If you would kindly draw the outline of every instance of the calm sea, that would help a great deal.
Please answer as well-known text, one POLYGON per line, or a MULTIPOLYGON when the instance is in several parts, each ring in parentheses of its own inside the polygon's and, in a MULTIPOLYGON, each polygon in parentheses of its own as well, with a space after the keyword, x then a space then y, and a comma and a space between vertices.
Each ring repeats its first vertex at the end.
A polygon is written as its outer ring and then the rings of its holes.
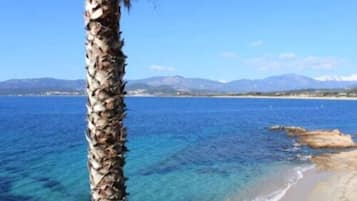
MULTIPOLYGON (((301 178, 303 171, 309 167, 308 157, 314 151, 296 145, 295 141, 280 133, 271 133, 265 128, 276 124, 301 126, 311 129, 327 129, 340 128, 344 133, 357 134, 357 101, 309 100, 257 99, 205 98, 127 98, 128 114, 126 122, 129 140, 128 145, 130 151, 127 156, 126 174, 129 178, 128 187, 130 201, 199 201, 278 200, 286 188, 301 178)), ((89 189, 86 165, 86 142, 84 136, 86 123, 85 107, 86 97, 0 97, 0 201, 89 201, 89 189)))

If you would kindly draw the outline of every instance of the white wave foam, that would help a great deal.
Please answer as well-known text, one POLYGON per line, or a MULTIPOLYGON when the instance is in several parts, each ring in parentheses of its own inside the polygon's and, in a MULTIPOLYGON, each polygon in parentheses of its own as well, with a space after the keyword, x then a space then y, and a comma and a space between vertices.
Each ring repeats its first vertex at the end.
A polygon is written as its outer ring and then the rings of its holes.
POLYGON ((302 167, 298 167, 294 168, 295 172, 295 174, 289 179, 288 183, 284 187, 266 195, 265 195, 258 197, 251 201, 277 201, 281 200, 290 188, 303 178, 305 172, 315 167, 312 165, 310 166, 302 167))
POLYGON ((294 152, 295 152, 301 149, 301 143, 300 145, 297 141, 296 143, 296 140, 293 140, 293 147, 288 148, 283 151, 294 152))
POLYGON ((311 159, 312 156, 310 155, 305 155, 297 154, 296 157, 301 161, 306 161, 310 159, 311 159))
POLYGON ((285 149, 285 151, 290 152, 295 152, 301 149, 300 147, 297 147, 293 146, 295 147, 285 149))
POLYGON ((292 145, 295 147, 300 147, 303 146, 299 143, 296 142, 292 145))
POLYGON ((303 146, 295 140, 293 140, 293 145, 294 147, 298 147, 303 146))

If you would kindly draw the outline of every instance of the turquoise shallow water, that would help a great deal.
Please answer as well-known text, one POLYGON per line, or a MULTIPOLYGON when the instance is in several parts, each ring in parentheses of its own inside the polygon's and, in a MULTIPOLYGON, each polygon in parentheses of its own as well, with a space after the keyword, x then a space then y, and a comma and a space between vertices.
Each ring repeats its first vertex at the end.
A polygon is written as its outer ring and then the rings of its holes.
MULTIPOLYGON (((272 191, 280 188, 297 175, 293 168, 305 166, 307 162, 301 158, 314 152, 306 148, 292 147, 294 141, 281 134, 269 132, 264 128, 276 124, 295 125, 311 128, 338 128, 347 133, 357 133, 357 101, 246 99, 186 98, 127 98, 128 116, 126 123, 128 127, 129 140, 128 145, 130 151, 127 158, 126 173, 129 178, 128 183, 129 198, 133 201, 191 201, 253 200, 262 193, 264 186, 270 186, 272 191)), ((0 139, 1 143, 0 156, 0 201, 22 200, 29 201, 88 201, 89 197, 86 167, 86 143, 84 137, 85 125, 85 97, 0 97, 0 139)))

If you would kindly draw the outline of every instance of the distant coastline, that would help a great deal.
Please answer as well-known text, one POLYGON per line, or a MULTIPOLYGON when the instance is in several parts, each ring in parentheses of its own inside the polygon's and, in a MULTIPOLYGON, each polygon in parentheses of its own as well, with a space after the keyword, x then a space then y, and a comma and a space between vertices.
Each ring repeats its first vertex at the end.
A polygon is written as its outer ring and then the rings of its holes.
POLYGON ((321 100, 357 100, 357 97, 342 97, 334 96, 336 97, 328 96, 263 96, 251 95, 253 96, 247 95, 244 95, 240 96, 212 96, 210 97, 219 98, 242 98, 261 99, 302 99, 321 100))
MULTIPOLYGON (((126 95, 126 97, 150 98, 215 98, 230 99, 228 98, 237 99, 282 99, 303 100, 345 100, 356 101, 357 97, 337 96, 280 96, 258 95, 157 95, 143 94, 141 95, 126 95)), ((26 94, 14 95, 10 94, 8 95, 0 95, 0 97, 84 97, 87 95, 83 94, 53 94, 49 95, 37 94, 26 94)))
MULTIPOLYGON (((136 80, 128 80, 125 88, 129 96, 155 96, 194 97, 252 97, 264 97, 268 98, 273 97, 284 98, 317 97, 321 98, 330 97, 357 97, 357 80, 353 81, 327 80, 317 80, 313 78, 296 74, 284 74, 282 75, 272 76, 260 79, 243 79, 224 82, 200 78, 192 78, 180 76, 164 76, 152 77, 136 80)), ((85 95, 86 91, 86 82, 84 79, 72 80, 67 80, 51 78, 33 78, 29 79, 13 79, 0 81, 0 96, 6 95, 31 96, 60 96, 85 95)))

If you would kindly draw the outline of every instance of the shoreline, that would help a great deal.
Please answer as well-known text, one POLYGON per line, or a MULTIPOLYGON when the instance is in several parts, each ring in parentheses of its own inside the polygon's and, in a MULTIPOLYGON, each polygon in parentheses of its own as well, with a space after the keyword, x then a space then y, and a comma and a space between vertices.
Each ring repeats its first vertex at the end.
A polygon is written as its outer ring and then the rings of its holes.
MULTIPOLYGON (((296 183, 288 189, 285 193, 278 201, 308 201, 310 198, 312 191, 319 183, 320 182, 326 181, 328 178, 332 176, 332 173, 325 171, 323 171, 319 170, 315 165, 313 168, 303 173, 303 177, 296 183)), ((315 200, 315 201, 319 201, 320 199, 319 200, 315 200)), ((325 200, 323 201, 327 201, 329 200, 325 200)))
POLYGON ((353 100, 357 100, 357 97, 321 97, 303 96, 211 96, 209 97, 216 98, 233 98, 252 99, 294 99, 301 100, 299 99, 306 100, 353 100))
POLYGON ((356 144, 350 135, 341 133, 338 129, 328 131, 320 130, 310 131, 300 127, 273 126, 269 129, 272 131, 283 131, 287 132, 288 136, 298 138, 299 142, 314 149, 330 148, 341 149, 334 152, 327 152, 320 154, 311 157, 309 161, 312 166, 308 169, 298 171, 298 175, 297 180, 293 181, 289 180, 288 184, 276 191, 271 193, 273 196, 262 199, 256 199, 253 201, 339 201, 357 201, 357 191, 355 191, 355 186, 357 186, 357 153, 356 144))
MULTIPOLYGON (((255 201, 304 201, 304 200, 300 193, 298 194, 292 194, 292 197, 290 192, 292 192, 297 191, 294 189, 302 189, 300 188, 296 188, 296 186, 302 182, 305 183, 305 181, 309 181, 311 185, 315 184, 309 180, 316 178, 308 176, 315 173, 316 169, 317 168, 313 165, 306 164, 304 165, 300 165, 293 167, 291 167, 289 175, 285 175, 285 182, 280 184, 277 188, 273 189, 268 193, 265 192, 261 193, 252 200, 255 201)), ((279 180, 282 178, 270 178, 273 180, 266 184, 272 185, 272 181, 273 182, 273 184, 275 179, 279 180)), ((281 175, 277 177, 281 177, 281 175)))
POLYGON ((334 201, 340 200, 349 201, 353 201, 357 200, 357 191, 354 189, 357 185, 357 149, 348 151, 344 151, 336 153, 322 155, 313 157, 311 161, 315 166, 312 171, 307 171, 303 178, 298 182, 289 190, 286 193, 279 201, 334 201))
POLYGON ((165 96, 145 95, 126 95, 126 97, 151 98, 215 98, 220 99, 218 98, 227 99, 278 99, 307 100, 346 100, 353 101, 357 100, 357 97, 326 97, 298 96, 255 96, 251 95, 231 96, 226 95, 208 96, 165 96))
MULTIPOLYGON (((169 96, 171 95, 166 96, 146 95, 125 95, 125 97, 130 98, 136 97, 139 98, 212 98, 233 99, 281 99, 302 100, 344 100, 353 101, 357 100, 357 97, 336 97, 304 96, 255 96, 251 95, 233 96, 224 95, 210 96, 209 95, 205 96, 169 96)), ((86 95, 0 95, 0 97, 86 97, 86 95)))
POLYGON ((290 188, 286 193, 279 201, 330 201, 341 200, 352 201, 357 200, 357 192, 355 191, 355 187, 357 184, 357 171, 344 171, 340 172, 321 170, 315 168, 312 170, 307 171, 303 178, 290 188))
POLYGON ((240 99, 293 99, 314 100, 357 100, 357 97, 334 97, 306 96, 266 96, 246 95, 239 95, 235 96, 223 95, 215 95, 209 96, 211 95, 201 96, 184 96, 186 95, 174 96, 175 95, 169 96, 171 95, 165 96, 145 95, 127 95, 124 97, 128 97, 149 98, 213 98, 240 99))

